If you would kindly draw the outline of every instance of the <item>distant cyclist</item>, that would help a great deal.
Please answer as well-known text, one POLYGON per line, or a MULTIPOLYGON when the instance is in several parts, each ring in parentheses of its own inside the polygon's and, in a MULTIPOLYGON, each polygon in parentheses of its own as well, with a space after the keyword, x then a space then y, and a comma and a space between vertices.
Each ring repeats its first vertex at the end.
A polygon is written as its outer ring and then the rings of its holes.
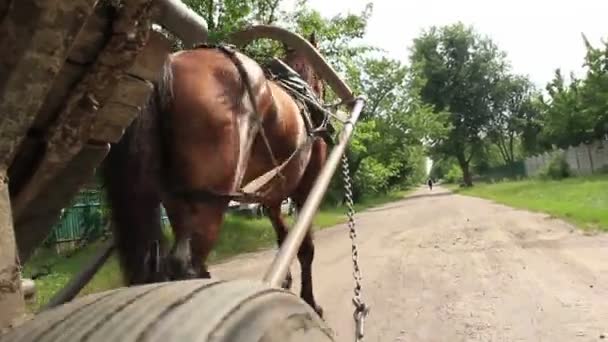
POLYGON ((432 191, 433 183, 432 179, 430 177, 427 182, 428 185, 430 190, 432 191))

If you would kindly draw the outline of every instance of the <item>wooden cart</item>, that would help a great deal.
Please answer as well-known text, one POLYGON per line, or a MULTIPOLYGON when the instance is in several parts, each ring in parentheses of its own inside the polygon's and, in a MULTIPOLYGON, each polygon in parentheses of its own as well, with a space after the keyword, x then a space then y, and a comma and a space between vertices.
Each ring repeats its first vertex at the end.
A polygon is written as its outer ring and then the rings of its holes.
MULTIPOLYGON (((140 110, 171 47, 171 41, 151 27, 155 22, 190 46, 206 41, 207 33, 205 21, 177 0, 0 0, 0 161, 0 328, 9 331, 0 337, 0 341, 168 341, 333 341, 330 330, 308 305, 291 293, 278 288, 292 261, 342 155, 364 102, 354 96, 323 58, 313 52, 308 53, 318 72, 341 98, 350 103, 351 116, 294 228, 283 245, 263 281, 241 281, 193 280, 123 288, 79 298, 31 317, 25 315, 20 273, 20 267, 49 233, 61 210, 94 175, 95 170, 140 110)), ((256 28, 257 36, 246 30, 233 36, 234 43, 245 44, 261 35, 268 38, 280 39, 296 48, 308 51, 307 42, 299 36, 274 27, 262 26, 256 28)), ((110 245, 63 292, 52 306, 72 298, 109 255, 110 245)))

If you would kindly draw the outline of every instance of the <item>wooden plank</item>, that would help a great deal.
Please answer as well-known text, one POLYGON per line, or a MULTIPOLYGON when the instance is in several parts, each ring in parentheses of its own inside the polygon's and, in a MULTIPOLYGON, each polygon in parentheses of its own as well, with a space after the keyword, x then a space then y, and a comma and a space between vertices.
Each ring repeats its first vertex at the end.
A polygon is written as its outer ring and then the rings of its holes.
POLYGON ((19 148, 19 154, 18 152, 8 170, 9 180, 9 188, 12 194, 18 193, 22 187, 26 184, 33 173, 44 154, 46 144, 42 137, 29 135, 22 142, 19 148))
POLYGON ((141 106, 148 97, 153 87, 151 82, 142 80, 131 76, 125 75, 119 81, 116 85, 115 90, 112 95, 108 100, 108 102, 116 102, 136 106, 141 106))
POLYGON ((108 153, 110 148, 109 144, 86 144, 69 164, 59 172, 53 182, 50 182, 30 204, 28 215, 24 215, 20 218, 15 218, 15 229, 16 237, 19 247, 19 257, 23 263, 27 262, 32 253, 48 235, 53 225, 59 218, 61 209, 68 205, 69 201, 77 194, 80 188, 94 177, 95 168, 99 166, 108 153))
POLYGON ((59 74, 56 78, 41 107, 33 123, 32 128, 41 132, 45 132, 52 122, 56 120, 58 114, 69 95, 71 90, 78 84, 87 70, 87 67, 83 65, 72 63, 68 60, 63 66, 59 74))
POLYGON ((126 3, 118 10, 117 16, 113 23, 112 36, 83 80, 75 87, 53 126, 48 132, 47 148, 43 158, 30 180, 15 197, 13 203, 13 213, 17 221, 25 216, 30 205, 41 193, 47 186, 49 182, 54 182, 57 176, 61 171, 78 153, 91 135, 91 130, 97 111, 111 96, 123 72, 131 66, 135 58, 146 43, 151 25, 149 18, 150 14, 150 0, 134 0, 126 3))
POLYGON ((125 128, 129 126, 133 119, 139 114, 142 107, 147 100, 153 88, 153 86, 151 82, 130 76, 124 76, 116 86, 116 90, 105 106, 100 109, 95 118, 90 138, 91 140, 117 143, 123 133, 125 128))
POLYGON ((104 117, 104 120, 98 120, 93 124, 91 140, 115 143, 119 141, 123 134, 125 129, 140 112, 140 107, 136 107, 120 103, 110 102, 100 110, 98 118, 104 117))
POLYGON ((97 0, 44 1, 20 0, 13 1, 8 10, 5 18, 0 25, 0 76, 0 165, 10 165, 16 149, 25 135, 41 105, 44 98, 64 62, 71 45, 86 19, 92 11, 97 0))
POLYGON ((12 0, 0 0, 0 22, 1 24, 4 20, 8 12, 9 7, 12 0))
POLYGON ((15 157, 9 169, 10 189, 13 194, 18 193, 36 168, 43 154, 46 145, 44 138, 47 130, 56 119, 63 105, 68 98, 71 91, 83 77, 89 67, 87 63, 92 62, 107 41, 110 35, 111 23, 109 13, 111 9, 107 3, 102 3, 95 8, 93 13, 86 21, 71 48, 68 57, 54 81, 43 102, 30 130, 36 137, 32 137, 30 133, 19 147, 15 157))
POLYGON ((94 13, 90 16, 82 29, 76 38, 68 56, 69 60, 75 63, 86 65, 94 62, 98 54, 111 37, 112 29, 111 14, 113 10, 106 2, 102 2, 95 9, 94 13))
POLYGON ((141 53, 137 57, 132 67, 126 72, 130 75, 143 79, 155 82, 157 81, 163 66, 165 60, 172 49, 171 41, 162 34, 160 32, 152 31, 148 42, 141 53))
POLYGON ((0 170, 0 309, 0 332, 5 328, 9 327, 14 320, 25 313, 25 306, 20 284, 20 271, 13 228, 8 187, 5 170, 0 170))

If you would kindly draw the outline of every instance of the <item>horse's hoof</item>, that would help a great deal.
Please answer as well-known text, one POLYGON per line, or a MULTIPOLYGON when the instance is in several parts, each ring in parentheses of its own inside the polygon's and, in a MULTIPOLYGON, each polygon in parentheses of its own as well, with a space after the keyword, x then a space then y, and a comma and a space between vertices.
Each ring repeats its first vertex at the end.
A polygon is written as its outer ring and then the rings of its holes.
POLYGON ((282 284, 282 288, 286 290, 290 290, 292 287, 293 280, 291 274, 288 274, 282 284))
POLYGON ((315 311, 319 316, 322 319, 324 319, 323 315, 324 313, 322 307, 321 307, 318 305, 314 305, 313 307, 315 311))

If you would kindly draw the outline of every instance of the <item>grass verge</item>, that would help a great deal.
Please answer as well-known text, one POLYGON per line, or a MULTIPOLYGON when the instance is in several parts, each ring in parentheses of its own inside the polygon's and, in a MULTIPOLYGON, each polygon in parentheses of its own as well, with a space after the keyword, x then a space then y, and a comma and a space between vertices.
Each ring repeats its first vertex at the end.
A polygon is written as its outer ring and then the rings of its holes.
MULTIPOLYGON (((35 278, 37 289, 37 294, 35 300, 27 305, 31 311, 36 311, 43 305, 77 273, 82 265, 88 261, 98 248, 100 244, 94 243, 67 257, 58 255, 53 249, 39 249, 25 266, 23 271, 24 277, 35 278)), ((252 252, 273 246, 276 242, 275 233, 269 220, 265 218, 255 219, 232 215, 227 215, 218 243, 211 254, 209 260, 211 264, 241 253, 252 252)), ((117 257, 113 255, 83 290, 79 295, 83 295, 120 287, 122 283, 117 257)), ((326 208, 319 211, 314 220, 314 228, 318 230, 336 225, 346 221, 345 208, 326 208)), ((381 196, 365 199, 355 206, 357 211, 402 199, 408 191, 397 191, 381 196)), ((293 225, 293 220, 289 217, 289 223, 293 225)))
POLYGON ((608 175, 570 178, 559 181, 527 180, 521 181, 512 181, 490 184, 477 184, 471 188, 447 187, 458 193, 489 199, 514 207, 547 213, 571 222, 584 229, 608 231, 608 175))

